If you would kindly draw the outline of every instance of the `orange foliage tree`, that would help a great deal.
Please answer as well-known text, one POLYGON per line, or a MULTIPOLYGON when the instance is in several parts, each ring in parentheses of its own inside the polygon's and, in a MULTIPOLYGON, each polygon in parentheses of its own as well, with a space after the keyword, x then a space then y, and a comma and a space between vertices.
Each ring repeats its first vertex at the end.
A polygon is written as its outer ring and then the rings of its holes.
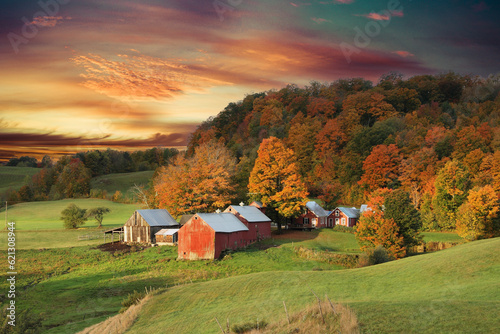
POLYGON ((401 159, 399 154, 399 150, 396 145, 391 144, 389 145, 378 145, 373 148, 371 153, 365 160, 363 164, 363 169, 364 173, 361 178, 358 184, 365 186, 370 192, 378 188, 385 187, 398 178, 399 170, 399 166, 401 159))
POLYGON ((404 245, 404 239, 400 234, 399 228, 393 219, 385 219, 383 211, 383 205, 385 198, 392 190, 386 189, 379 189, 372 194, 368 203, 370 210, 364 212, 357 223, 355 234, 356 238, 364 251, 371 248, 374 248, 379 245, 383 246, 394 258, 400 258, 405 256, 406 252, 404 245))
POLYGON ((183 214, 204 211, 212 212, 229 204, 235 196, 232 181, 235 171, 236 162, 230 151, 225 148, 223 144, 215 141, 211 141, 196 148, 194 154, 191 158, 178 157, 171 165, 162 167, 154 181, 154 188, 157 194, 159 207, 168 209, 173 216, 178 217, 183 214))
MULTIPOLYGON (((248 188, 253 198, 259 200, 268 207, 274 208, 280 215, 286 218, 294 217, 301 212, 301 208, 305 205, 308 194, 304 183, 300 178, 296 164, 293 150, 286 148, 282 141, 275 137, 271 137, 267 139, 264 139, 259 148, 258 155, 253 169, 250 175, 248 188)), ((281 228, 279 221, 277 226, 281 228)))
POLYGON ((498 231, 499 226, 498 221, 499 204, 498 199, 493 187, 489 185, 470 191, 466 202, 459 207, 456 226, 457 234, 466 239, 471 240, 487 237, 493 237, 498 231))

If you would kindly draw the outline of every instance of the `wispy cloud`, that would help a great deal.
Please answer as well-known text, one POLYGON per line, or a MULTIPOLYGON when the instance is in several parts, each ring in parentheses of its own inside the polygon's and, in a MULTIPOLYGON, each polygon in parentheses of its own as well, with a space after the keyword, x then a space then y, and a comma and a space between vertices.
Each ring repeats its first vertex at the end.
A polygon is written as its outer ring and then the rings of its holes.
POLYGON ((134 55, 120 54, 113 59, 105 58, 97 54, 79 55, 72 58, 73 62, 84 69, 86 73, 80 74, 86 81, 82 84, 88 88, 111 97, 116 97, 132 99, 168 99, 183 93, 187 90, 198 90, 218 84, 224 84, 219 81, 198 75, 191 70, 181 59, 163 59, 147 56, 139 53, 134 55))
POLYGON ((391 20, 392 17, 404 17, 404 13, 401 9, 400 11, 386 11, 382 13, 378 13, 372 12, 368 14, 357 14, 354 16, 360 16, 365 17, 369 19, 380 21, 387 21, 391 20))
POLYGON ((315 17, 311 18, 313 21, 319 24, 325 23, 327 22, 331 23, 332 21, 322 18, 318 18, 315 17))
POLYGON ((411 57, 412 57, 415 55, 407 51, 398 50, 400 51, 395 51, 391 53, 396 54, 404 58, 411 57))
POLYGON ((71 17, 53 16, 38 16, 36 17, 35 17, 31 23, 31 24, 36 25, 40 27, 54 27, 58 24, 64 20, 69 20, 73 19, 71 17))
POLYGON ((327 4, 350 4, 354 2, 356 0, 334 0, 330 1, 320 1, 319 3, 324 5, 327 4))

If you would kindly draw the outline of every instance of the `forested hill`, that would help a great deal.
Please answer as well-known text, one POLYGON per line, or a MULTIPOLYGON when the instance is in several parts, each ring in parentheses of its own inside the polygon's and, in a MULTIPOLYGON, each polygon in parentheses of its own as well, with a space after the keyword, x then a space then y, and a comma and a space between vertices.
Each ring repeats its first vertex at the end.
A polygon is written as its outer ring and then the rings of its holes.
POLYGON ((295 154, 300 173, 306 182, 311 197, 321 197, 330 207, 337 204, 358 205, 364 201, 370 192, 379 188, 402 188, 408 192, 417 208, 430 204, 436 192, 436 178, 447 162, 454 163, 451 173, 456 173, 456 168, 467 173, 467 189, 492 183, 498 195, 500 188, 500 169, 497 174, 493 169, 500 168, 500 112, 500 76, 491 76, 487 79, 450 73, 438 75, 424 75, 403 79, 400 74, 391 73, 382 77, 377 85, 360 78, 340 80, 325 84, 314 82, 303 88, 292 84, 282 89, 248 95, 241 101, 230 103, 222 112, 201 124, 193 134, 187 151, 193 153, 195 147, 214 138, 224 142, 239 160, 237 179, 241 190, 246 189, 249 174, 256 158, 259 145, 263 139, 273 136, 280 138, 295 154))

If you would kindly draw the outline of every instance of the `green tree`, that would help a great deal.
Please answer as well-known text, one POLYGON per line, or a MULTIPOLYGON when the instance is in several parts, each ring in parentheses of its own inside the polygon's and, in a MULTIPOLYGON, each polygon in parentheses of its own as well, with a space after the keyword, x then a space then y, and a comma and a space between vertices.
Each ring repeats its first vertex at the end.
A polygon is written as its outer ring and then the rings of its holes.
POLYGON ((86 215, 86 209, 79 208, 75 203, 70 203, 61 213, 61 221, 63 219, 64 227, 68 229, 72 229, 77 228, 85 224, 86 220, 87 220, 86 215))
POLYGON ((105 207, 96 207, 98 208, 93 208, 88 210, 85 215, 85 218, 94 218, 98 224, 97 228, 101 228, 102 226, 103 216, 111 211, 109 208, 105 207))
POLYGON ((421 238, 419 235, 419 230, 421 229, 422 225, 420 214, 416 209, 412 202, 408 193, 400 189, 397 189, 386 196, 384 203, 385 208, 384 211, 384 217, 387 219, 393 219, 395 223, 399 226, 399 234, 403 237, 405 246, 407 247, 416 245, 420 242, 421 238))
POLYGON ((439 228, 446 230, 454 229, 456 224, 456 214, 458 209, 465 201, 467 197, 470 184, 470 177, 468 172, 464 166, 459 162, 454 160, 455 161, 450 161, 438 172, 435 184, 435 188, 436 192, 433 199, 433 206, 439 228))

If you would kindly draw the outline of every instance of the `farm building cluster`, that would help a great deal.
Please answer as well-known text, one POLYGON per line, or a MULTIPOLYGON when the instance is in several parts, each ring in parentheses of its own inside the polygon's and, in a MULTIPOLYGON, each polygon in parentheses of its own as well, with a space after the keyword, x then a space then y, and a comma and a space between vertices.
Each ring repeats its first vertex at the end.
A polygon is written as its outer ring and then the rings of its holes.
MULTIPOLYGON (((188 260, 217 259, 226 250, 233 250, 245 247, 255 242, 271 237, 271 220, 265 213, 265 207, 259 202, 254 201, 249 205, 240 204, 228 206, 222 213, 219 209, 216 213, 197 213, 193 215, 183 215, 178 223, 166 209, 151 209, 135 211, 122 228, 107 231, 107 233, 119 232, 123 234, 123 242, 128 243, 145 243, 163 245, 178 245, 178 258, 188 260)), ((360 208, 338 207, 331 211, 327 211, 314 201, 310 201, 306 205, 303 213, 286 227, 292 229, 304 229, 331 228, 337 225, 349 227, 356 225, 361 213, 369 208, 365 205, 360 208)))

